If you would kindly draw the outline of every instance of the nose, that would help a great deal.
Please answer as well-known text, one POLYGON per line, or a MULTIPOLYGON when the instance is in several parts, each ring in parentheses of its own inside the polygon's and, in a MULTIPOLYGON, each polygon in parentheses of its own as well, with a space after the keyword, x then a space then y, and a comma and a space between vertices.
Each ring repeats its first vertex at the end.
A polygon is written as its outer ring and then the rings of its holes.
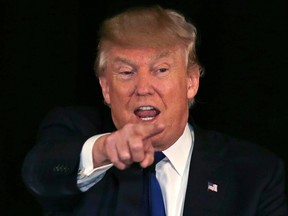
POLYGON ((153 85, 153 77, 149 74, 151 73, 145 72, 139 72, 136 81, 136 86, 135 91, 136 95, 141 96, 149 95, 153 94, 154 90, 153 85))

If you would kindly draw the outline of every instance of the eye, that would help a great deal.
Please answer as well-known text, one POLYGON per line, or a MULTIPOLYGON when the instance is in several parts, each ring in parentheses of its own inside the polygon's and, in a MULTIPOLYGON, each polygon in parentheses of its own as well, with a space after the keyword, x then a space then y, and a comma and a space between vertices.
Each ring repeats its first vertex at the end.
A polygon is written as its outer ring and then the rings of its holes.
POLYGON ((156 68, 155 74, 156 76, 161 77, 166 77, 169 73, 170 72, 169 67, 161 67, 157 69, 156 68))
POLYGON ((160 68, 158 71, 161 73, 167 72, 168 70, 168 68, 160 68))
POLYGON ((125 80, 131 79, 135 73, 136 72, 132 71, 126 70, 128 71, 120 71, 117 73, 117 77, 120 79, 125 80))
POLYGON ((133 74, 133 72, 131 71, 122 71, 124 72, 120 72, 118 73, 125 76, 126 75, 127 76, 133 74))

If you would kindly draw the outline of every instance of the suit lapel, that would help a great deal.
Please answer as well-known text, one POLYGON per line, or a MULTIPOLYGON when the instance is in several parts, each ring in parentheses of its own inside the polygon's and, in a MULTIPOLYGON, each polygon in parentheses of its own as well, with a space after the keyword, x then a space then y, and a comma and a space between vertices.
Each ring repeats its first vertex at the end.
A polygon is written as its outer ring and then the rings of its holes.
POLYGON ((225 167, 223 163, 221 155, 225 153, 224 149, 219 148, 219 146, 214 144, 218 142, 210 135, 207 135, 204 131, 194 126, 193 126, 195 137, 194 147, 190 164, 190 166, 188 182, 184 207, 184 216, 199 215, 199 216, 208 215, 218 215, 217 212, 220 212, 222 202, 225 197, 225 193, 227 185, 227 175, 225 171, 225 167), (210 183, 210 189, 208 188, 210 183))

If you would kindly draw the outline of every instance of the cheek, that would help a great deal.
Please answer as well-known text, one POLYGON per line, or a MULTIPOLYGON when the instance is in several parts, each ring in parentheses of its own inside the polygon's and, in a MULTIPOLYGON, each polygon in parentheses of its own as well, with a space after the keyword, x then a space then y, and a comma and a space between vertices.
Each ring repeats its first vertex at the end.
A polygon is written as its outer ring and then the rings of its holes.
POLYGON ((174 82, 167 82, 160 85, 159 86, 159 92, 160 92, 166 106, 169 104, 174 107, 174 106, 183 108, 182 105, 188 103, 187 94, 187 88, 186 83, 180 80, 175 82, 175 80, 172 81, 174 82))
POLYGON ((188 99, 186 98, 187 94, 187 83, 186 79, 180 78, 176 79, 171 85, 171 91, 172 91, 176 98, 173 98, 177 100, 178 99, 182 99, 183 101, 184 98, 188 99))
POLYGON ((134 86, 129 83, 120 83, 114 82, 110 87, 110 93, 111 99, 112 101, 112 97, 116 100, 120 100, 124 99, 124 98, 132 95, 134 91, 134 86))

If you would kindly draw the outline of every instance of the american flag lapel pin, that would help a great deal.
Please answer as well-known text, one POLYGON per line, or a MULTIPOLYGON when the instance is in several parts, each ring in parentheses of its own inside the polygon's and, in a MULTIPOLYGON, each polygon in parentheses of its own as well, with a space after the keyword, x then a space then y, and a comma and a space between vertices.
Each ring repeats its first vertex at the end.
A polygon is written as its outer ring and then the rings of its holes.
POLYGON ((218 185, 211 182, 208 182, 208 186, 207 190, 210 191, 214 192, 218 192, 218 185))

